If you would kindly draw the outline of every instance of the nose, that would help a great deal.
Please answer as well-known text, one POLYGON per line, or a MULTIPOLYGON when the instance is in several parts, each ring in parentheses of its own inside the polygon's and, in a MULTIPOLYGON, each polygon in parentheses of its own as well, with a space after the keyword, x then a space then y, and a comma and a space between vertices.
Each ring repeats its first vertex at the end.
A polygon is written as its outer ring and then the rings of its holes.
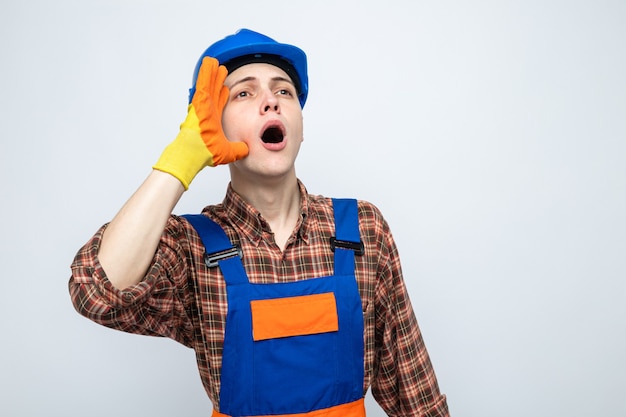
POLYGON ((271 91, 266 91, 263 100, 261 104, 261 113, 264 114, 273 111, 280 114, 280 108, 279 104, 278 99, 271 91))

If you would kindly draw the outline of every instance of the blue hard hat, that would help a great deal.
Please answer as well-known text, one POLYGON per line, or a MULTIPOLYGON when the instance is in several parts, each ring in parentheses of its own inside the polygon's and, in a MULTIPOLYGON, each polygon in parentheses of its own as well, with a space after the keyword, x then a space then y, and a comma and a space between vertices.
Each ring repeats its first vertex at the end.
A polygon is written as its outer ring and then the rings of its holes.
POLYGON ((231 72, 244 65, 257 62, 269 63, 283 69, 291 78, 296 88, 300 105, 304 108, 308 93, 307 59, 305 53, 300 49, 292 45, 279 43, 267 36, 248 29, 240 29, 236 33, 216 42, 207 48, 201 56, 195 68, 189 98, 190 103, 195 92, 198 73, 204 57, 209 56, 217 59, 220 65, 224 65, 231 72))

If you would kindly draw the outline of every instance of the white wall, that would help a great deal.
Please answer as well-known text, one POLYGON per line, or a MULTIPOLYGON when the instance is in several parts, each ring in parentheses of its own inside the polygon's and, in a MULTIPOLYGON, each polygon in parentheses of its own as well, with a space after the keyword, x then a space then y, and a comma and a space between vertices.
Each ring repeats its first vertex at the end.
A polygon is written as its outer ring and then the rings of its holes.
MULTIPOLYGON (((302 47, 309 54, 311 91, 305 111, 305 138, 297 170, 312 193, 368 199, 382 208, 397 239, 412 300, 443 390, 454 416, 578 416, 626 414, 622 391, 626 383, 625 293, 626 289, 626 4, 622 1, 350 1, 293 1, 3 0, 0 4, 0 176, 2 183, 0 251, 0 414, 4 416, 202 416, 211 410, 195 368, 193 353, 171 341, 123 334, 97 326, 73 312, 66 286, 73 255, 100 225, 110 219, 147 174, 164 146, 174 138, 186 113, 187 91, 196 59, 208 44, 244 26, 302 47)), ((227 180, 226 168, 203 171, 175 211, 197 212, 206 204, 221 201, 227 180)), ((372 406, 371 416, 383 415, 372 406)))

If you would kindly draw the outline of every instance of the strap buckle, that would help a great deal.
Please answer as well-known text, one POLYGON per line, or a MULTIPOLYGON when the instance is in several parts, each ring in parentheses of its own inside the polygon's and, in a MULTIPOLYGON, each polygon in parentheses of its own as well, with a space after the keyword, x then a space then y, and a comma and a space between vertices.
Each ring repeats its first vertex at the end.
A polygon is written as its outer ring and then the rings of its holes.
POLYGON ((352 241, 338 240, 334 237, 330 237, 330 245, 333 253, 337 247, 344 249, 354 250, 355 254, 360 256, 364 255, 364 246, 363 241, 355 242, 352 241))
POLYGON ((210 268, 218 266, 219 261, 233 257, 238 256, 243 260, 243 251, 239 245, 236 245, 228 249, 222 251, 211 253, 205 253, 204 258, 206 266, 210 268))

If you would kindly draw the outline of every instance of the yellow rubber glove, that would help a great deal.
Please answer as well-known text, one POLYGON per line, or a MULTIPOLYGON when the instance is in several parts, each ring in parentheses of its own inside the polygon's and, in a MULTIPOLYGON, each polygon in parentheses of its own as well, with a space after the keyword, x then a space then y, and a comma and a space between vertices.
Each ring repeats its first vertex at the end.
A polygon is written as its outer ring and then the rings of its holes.
POLYGON ((200 68, 196 84, 196 89, 191 103, 188 107, 188 114, 185 121, 181 124, 179 134, 173 142, 167 146, 153 168, 162 171, 169 173, 179 179, 186 191, 196 174, 206 166, 215 166, 232 162, 244 158, 248 153, 247 143, 239 142, 231 142, 226 138, 221 125, 222 114, 229 97, 229 89, 223 84, 227 74, 226 68, 220 65, 215 58, 205 57, 200 68))

